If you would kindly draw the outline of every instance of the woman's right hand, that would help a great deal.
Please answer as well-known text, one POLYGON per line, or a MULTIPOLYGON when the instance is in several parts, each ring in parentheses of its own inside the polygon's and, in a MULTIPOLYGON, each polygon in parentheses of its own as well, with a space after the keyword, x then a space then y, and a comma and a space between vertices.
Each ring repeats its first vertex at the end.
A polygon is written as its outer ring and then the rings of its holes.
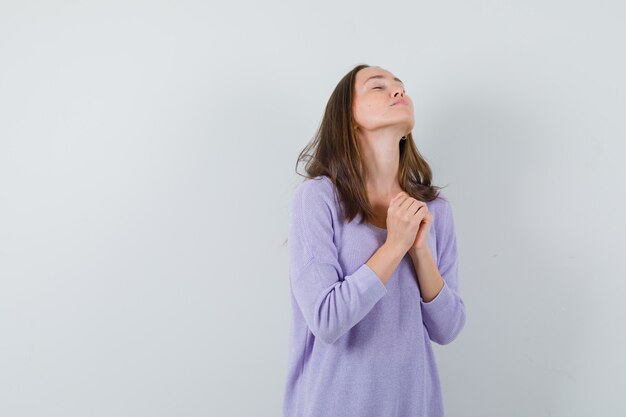
POLYGON ((426 203, 415 199, 403 190, 391 199, 387 212, 386 224, 387 226, 387 242, 391 245, 400 248, 405 254, 410 248, 414 242, 421 222, 423 217, 420 210, 426 203))

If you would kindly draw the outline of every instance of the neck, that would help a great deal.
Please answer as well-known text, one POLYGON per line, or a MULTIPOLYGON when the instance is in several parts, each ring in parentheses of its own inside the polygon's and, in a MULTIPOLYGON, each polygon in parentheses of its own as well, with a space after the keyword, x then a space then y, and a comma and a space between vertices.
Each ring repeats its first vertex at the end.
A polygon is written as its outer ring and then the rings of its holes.
POLYGON ((384 198, 395 196, 401 189, 398 179, 399 161, 399 143, 403 134, 400 134, 396 131, 377 131, 357 136, 361 150, 363 162, 367 173, 365 186, 367 191, 370 196, 378 196, 384 198))

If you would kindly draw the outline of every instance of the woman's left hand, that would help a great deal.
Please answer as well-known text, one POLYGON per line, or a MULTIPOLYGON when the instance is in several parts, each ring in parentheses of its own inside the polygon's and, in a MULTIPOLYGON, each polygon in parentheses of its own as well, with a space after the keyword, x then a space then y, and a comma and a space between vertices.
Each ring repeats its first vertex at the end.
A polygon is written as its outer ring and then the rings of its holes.
POLYGON ((433 222, 433 215, 429 211, 426 203, 422 202, 423 206, 418 210, 423 213, 423 217, 420 223, 416 237, 413 244, 410 249, 411 251, 416 252, 421 252, 429 248, 428 243, 428 238, 430 231, 431 226, 433 222))

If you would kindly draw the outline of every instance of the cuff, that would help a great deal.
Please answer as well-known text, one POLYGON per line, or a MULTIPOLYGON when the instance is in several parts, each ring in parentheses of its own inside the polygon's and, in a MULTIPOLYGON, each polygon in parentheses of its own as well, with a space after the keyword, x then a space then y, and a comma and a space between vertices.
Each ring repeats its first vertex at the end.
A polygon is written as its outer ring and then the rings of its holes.
POLYGON ((450 307, 454 305, 455 299, 454 294, 450 288, 444 280, 444 285, 440 291, 435 298, 428 302, 424 302, 420 295, 420 301, 422 308, 431 313, 437 315, 441 311, 445 310, 450 307))
POLYGON ((353 285, 354 285, 358 288, 360 293, 377 300, 383 297, 388 292, 387 288, 377 275, 365 262, 364 264, 357 269, 351 276, 353 285))

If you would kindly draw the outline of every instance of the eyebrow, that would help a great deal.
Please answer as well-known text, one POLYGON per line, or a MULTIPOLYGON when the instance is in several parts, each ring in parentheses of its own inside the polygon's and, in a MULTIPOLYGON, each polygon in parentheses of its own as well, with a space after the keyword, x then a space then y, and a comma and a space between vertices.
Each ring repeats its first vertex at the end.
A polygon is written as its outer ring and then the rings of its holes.
MULTIPOLYGON (((382 75, 374 75, 365 80, 366 81, 362 84, 366 84, 369 80, 374 79, 382 79, 386 78, 382 75)), ((399 78, 395 77, 394 76, 394 80, 398 81, 399 82, 404 85, 402 81, 399 78)))

